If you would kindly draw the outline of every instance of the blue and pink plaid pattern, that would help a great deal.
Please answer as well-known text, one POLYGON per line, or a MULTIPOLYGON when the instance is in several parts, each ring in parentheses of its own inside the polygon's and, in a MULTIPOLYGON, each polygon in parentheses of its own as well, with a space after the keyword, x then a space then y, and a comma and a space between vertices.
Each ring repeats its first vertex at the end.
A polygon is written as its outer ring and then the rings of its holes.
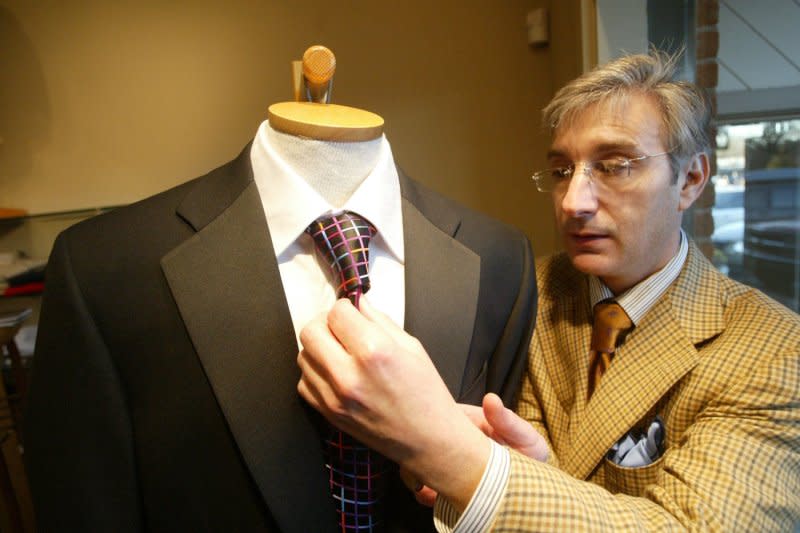
MULTIPOLYGON (((380 529, 383 512, 382 496, 385 490, 385 478, 390 464, 384 457, 365 446, 346 433, 331 427, 328 437, 324 441, 326 467, 329 472, 330 491, 336 506, 340 531, 344 533, 377 533, 380 529)), ((359 306, 360 296, 371 288, 368 277, 369 255, 369 241, 377 231, 371 223, 354 213, 346 211, 338 215, 320 218, 310 225, 306 230, 313 238, 317 247, 328 263, 337 283, 337 297, 348 297, 355 306, 359 306)))
POLYGON ((374 226, 365 219, 351 212, 346 211, 340 214, 318 219, 305 230, 312 236, 318 248, 329 263, 330 268, 337 280, 336 293, 339 298, 346 296, 358 307, 360 295, 368 291, 370 287, 368 275, 369 259, 369 241, 376 232, 374 226))
POLYGON ((389 463, 384 457, 360 443, 348 434, 333 428, 324 444, 326 464, 329 474, 329 485, 336 508, 340 531, 344 533, 363 532, 376 533, 380 531, 383 514, 383 496, 385 492, 385 481, 389 463))

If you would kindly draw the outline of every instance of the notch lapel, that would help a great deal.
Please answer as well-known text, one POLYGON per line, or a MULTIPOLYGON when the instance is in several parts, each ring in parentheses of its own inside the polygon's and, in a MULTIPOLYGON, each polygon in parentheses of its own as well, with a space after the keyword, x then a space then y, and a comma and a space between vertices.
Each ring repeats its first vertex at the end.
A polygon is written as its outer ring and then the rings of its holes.
POLYGON ((410 200, 404 197, 402 203, 405 251, 406 304, 405 317, 405 329, 421 341, 454 398, 459 399, 465 367, 470 350, 477 309, 480 278, 480 257, 462 244, 453 238, 459 226, 459 219, 453 214, 440 211, 436 214, 441 219, 434 223, 410 200))
MULTIPOLYGON (((315 429, 311 414, 296 392, 299 370, 296 364, 297 347, 293 328, 257 187, 251 180, 239 196, 216 217, 205 217, 209 220, 197 233, 162 258, 162 268, 209 381, 241 453, 264 499, 283 532, 320 531, 320 524, 335 524, 335 516, 328 496, 319 435, 315 429)), ((185 212, 180 215, 189 220, 203 220, 202 216, 185 212)))
MULTIPOLYGON (((650 312, 618 350, 611 365, 578 420, 570 424, 570 450, 563 467, 580 480, 586 478, 616 441, 633 428, 682 376, 697 364, 697 350, 682 331, 678 322, 672 318, 668 303, 662 300, 650 312)), ((582 389, 584 396, 580 401, 585 402, 585 385, 582 389)))

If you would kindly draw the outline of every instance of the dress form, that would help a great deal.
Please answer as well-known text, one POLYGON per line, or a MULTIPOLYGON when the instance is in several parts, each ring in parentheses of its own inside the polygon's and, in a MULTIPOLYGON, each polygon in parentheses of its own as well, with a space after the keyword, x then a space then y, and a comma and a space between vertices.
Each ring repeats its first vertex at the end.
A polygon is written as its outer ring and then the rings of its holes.
POLYGON ((300 137, 284 133, 275 129, 270 123, 266 131, 268 142, 275 153, 285 162, 321 196, 333 207, 342 207, 378 163, 381 152, 382 141, 380 137, 372 140, 347 142, 329 141, 300 137))
POLYGON ((376 166, 381 152, 383 128, 383 119, 376 114, 351 107, 329 104, 331 80, 335 69, 335 58, 329 49, 319 46, 313 46, 307 50, 300 65, 295 61, 295 98, 307 100, 272 104, 269 109, 268 141, 275 152, 320 195, 333 206, 341 207, 376 166))

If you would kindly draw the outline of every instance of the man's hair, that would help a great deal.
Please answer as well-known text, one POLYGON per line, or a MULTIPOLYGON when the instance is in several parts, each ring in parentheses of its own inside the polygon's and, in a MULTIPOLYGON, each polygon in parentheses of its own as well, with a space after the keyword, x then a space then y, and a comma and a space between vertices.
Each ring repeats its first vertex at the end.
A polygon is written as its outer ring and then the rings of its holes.
POLYGON ((671 151, 670 158, 673 168, 677 172, 681 161, 697 153, 707 151, 710 145, 709 134, 712 107, 703 89, 690 82, 673 79, 681 53, 672 54, 652 49, 648 54, 627 55, 597 67, 572 81, 559 90, 543 111, 544 125, 554 130, 568 123, 583 110, 598 102, 621 101, 633 94, 643 94, 651 97, 661 110, 665 148, 671 151))

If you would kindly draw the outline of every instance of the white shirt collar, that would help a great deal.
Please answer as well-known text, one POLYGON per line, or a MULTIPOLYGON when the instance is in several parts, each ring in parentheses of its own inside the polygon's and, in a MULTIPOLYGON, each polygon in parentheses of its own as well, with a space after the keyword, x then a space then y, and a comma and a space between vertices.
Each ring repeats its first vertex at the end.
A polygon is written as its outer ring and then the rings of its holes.
POLYGON ((379 230, 376 239, 380 238, 399 262, 404 263, 404 253, 401 202, 399 179, 388 140, 382 137, 380 158, 377 165, 343 206, 339 208, 331 206, 271 148, 265 128, 269 126, 264 122, 259 129, 251 149, 251 158, 255 181, 263 204, 275 254, 279 256, 302 235, 307 226, 320 216, 345 210, 353 211, 368 219, 379 230))

